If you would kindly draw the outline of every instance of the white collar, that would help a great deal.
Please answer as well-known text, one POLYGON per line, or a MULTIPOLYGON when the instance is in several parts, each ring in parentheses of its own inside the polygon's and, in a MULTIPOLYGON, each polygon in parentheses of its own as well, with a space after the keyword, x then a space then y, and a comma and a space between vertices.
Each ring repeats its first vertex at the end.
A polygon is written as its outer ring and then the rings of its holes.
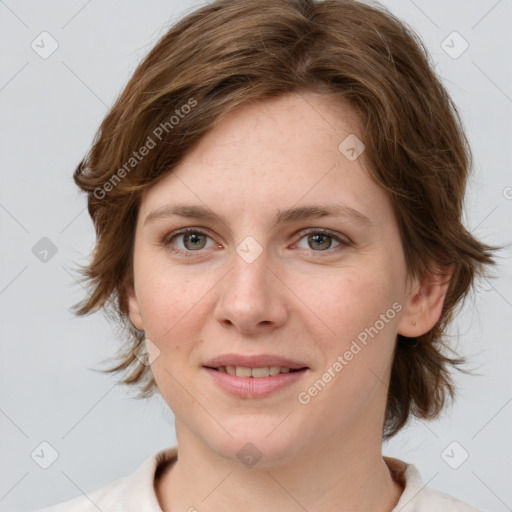
MULTIPOLYGON (((177 456, 177 446, 163 449, 148 458, 132 473, 109 483, 85 496, 80 496, 55 508, 44 509, 39 512, 83 511, 83 504, 90 505, 91 501, 104 512, 162 512, 156 494, 154 484, 156 471, 176 460, 177 456), (77 505, 76 509, 71 505, 77 505)), ((395 458, 383 456, 385 462, 391 470, 394 479, 402 483, 404 489, 398 503, 391 512, 430 512, 434 510, 438 512, 482 512, 449 495, 427 487, 423 483, 419 472, 415 466, 395 458)))

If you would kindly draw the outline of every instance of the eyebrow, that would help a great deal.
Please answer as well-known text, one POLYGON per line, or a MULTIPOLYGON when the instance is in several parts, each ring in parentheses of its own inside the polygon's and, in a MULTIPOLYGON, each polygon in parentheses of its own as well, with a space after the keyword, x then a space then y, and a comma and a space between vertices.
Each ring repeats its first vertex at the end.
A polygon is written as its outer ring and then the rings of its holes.
MULTIPOLYGON (((372 223, 370 219, 362 213, 346 205, 340 204, 332 204, 328 205, 311 205, 291 208, 286 210, 278 210, 274 220, 275 225, 290 223, 303 220, 318 218, 329 216, 340 218, 344 218, 366 226, 371 227, 372 223)), ((167 205, 150 212, 146 217, 144 221, 144 226, 158 219, 166 218, 176 216, 192 219, 208 220, 226 224, 225 219, 204 206, 196 205, 177 205, 167 205)))

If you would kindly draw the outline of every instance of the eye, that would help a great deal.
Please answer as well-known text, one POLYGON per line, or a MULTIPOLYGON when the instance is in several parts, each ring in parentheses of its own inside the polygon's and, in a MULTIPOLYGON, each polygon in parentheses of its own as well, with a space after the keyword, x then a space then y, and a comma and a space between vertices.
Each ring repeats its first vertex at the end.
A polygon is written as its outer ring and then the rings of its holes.
MULTIPOLYGON (((162 244, 172 252, 181 254, 187 257, 194 256, 193 252, 200 253, 201 249, 206 249, 219 246, 213 242, 208 233, 198 228, 189 227, 170 233, 163 238, 162 244), (208 238, 211 242, 208 247, 208 238), (179 241, 179 243, 174 242, 179 241)), ((305 239, 308 247, 300 247, 299 242, 294 245, 300 248, 317 252, 326 252, 333 253, 328 249, 333 249, 333 240, 335 244, 334 249, 338 249, 351 245, 350 241, 344 237, 341 237, 329 231, 318 229, 312 229, 301 232, 302 236, 299 241, 305 239)))
MULTIPOLYGON (((207 239, 210 238, 207 233, 197 228, 185 228, 183 229, 172 233, 164 238, 163 244, 173 252, 180 252, 188 256, 186 253, 196 252, 209 247, 207 247, 207 239), (176 244, 172 243, 175 240, 181 240, 182 244, 181 247, 175 248, 176 244)), ((216 244, 211 244, 210 247, 213 246, 216 244)))
POLYGON ((307 247, 301 247, 307 249, 311 249, 315 252, 325 252, 332 248, 333 241, 335 241, 338 245, 333 248, 337 249, 341 246, 347 246, 351 245, 349 241, 325 230, 312 229, 305 232, 301 239, 306 239, 307 247))

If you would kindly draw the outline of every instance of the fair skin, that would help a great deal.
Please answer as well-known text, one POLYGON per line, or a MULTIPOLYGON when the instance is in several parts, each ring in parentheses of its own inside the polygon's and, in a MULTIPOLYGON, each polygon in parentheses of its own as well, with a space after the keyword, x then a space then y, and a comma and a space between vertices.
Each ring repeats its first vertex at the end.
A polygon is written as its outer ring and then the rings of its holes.
POLYGON ((351 162, 337 147, 351 133, 362 139, 356 116, 348 105, 314 93, 307 92, 244 105, 227 116, 206 135, 180 165, 144 195, 137 219, 134 253, 134 286, 129 295, 130 320, 161 351, 150 365, 160 392, 175 415, 179 459, 157 484, 156 490, 163 512, 193 508, 202 511, 358 511, 391 512, 403 490, 393 479, 382 457, 382 429, 393 351, 397 333, 413 337, 429 331, 440 317, 446 288, 432 276, 424 280, 408 279, 396 218, 385 191, 370 179, 363 155, 351 162), (203 365, 208 359, 225 353, 278 355, 304 361, 308 368, 298 381, 263 398, 232 397, 214 383, 203 365), (307 405, 298 401, 298 394, 309 389, 350 347, 357 336, 398 303, 401 310, 388 315, 377 333, 307 405), (367 217, 367 222, 349 215, 296 219, 288 223, 273 224, 278 211, 310 205, 325 205, 342 204, 367 217), (222 217, 223 221, 162 215, 146 222, 147 215, 160 208, 179 204, 202 206, 222 217), (251 235, 263 252, 251 263, 239 255, 235 248, 251 235), (257 448, 262 458, 250 468, 241 461, 236 453, 249 442, 257 448), (201 229, 192 239, 171 233, 186 227, 201 229), (302 232, 310 228, 330 231, 326 234, 302 232))

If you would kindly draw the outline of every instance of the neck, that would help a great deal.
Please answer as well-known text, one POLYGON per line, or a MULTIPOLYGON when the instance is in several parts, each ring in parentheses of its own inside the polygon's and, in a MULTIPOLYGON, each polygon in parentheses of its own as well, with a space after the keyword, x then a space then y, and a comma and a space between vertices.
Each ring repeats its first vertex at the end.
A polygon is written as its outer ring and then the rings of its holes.
POLYGON ((184 510, 207 512, 222 510, 228 512, 242 509, 247 511, 274 510, 285 512, 303 509, 309 512, 352 511, 392 512, 404 489, 393 478, 381 454, 381 440, 378 445, 365 436, 360 437, 354 442, 354 437, 346 436, 352 442, 344 444, 339 438, 325 440, 296 456, 291 461, 263 467, 254 466, 248 467, 219 455, 208 448, 183 426, 177 423, 178 459, 156 484, 157 496, 163 511, 184 510))

